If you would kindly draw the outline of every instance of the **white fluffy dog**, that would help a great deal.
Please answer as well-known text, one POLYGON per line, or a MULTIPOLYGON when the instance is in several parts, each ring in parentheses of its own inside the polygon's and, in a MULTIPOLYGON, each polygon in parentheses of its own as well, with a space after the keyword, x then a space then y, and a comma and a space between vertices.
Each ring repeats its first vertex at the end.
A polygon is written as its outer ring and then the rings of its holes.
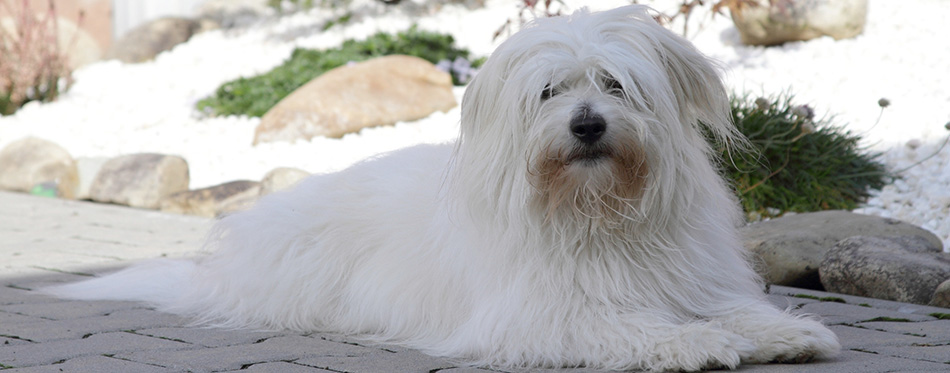
POLYGON ((416 348, 433 355, 453 357, 488 366, 591 367, 613 369, 696 370, 708 367, 737 367, 741 362, 802 361, 835 354, 840 348, 835 335, 818 321, 782 312, 767 302, 759 279, 749 265, 736 231, 742 215, 729 186, 718 175, 706 132, 728 145, 743 141, 730 122, 727 94, 712 64, 692 46, 657 24, 643 6, 629 6, 597 14, 582 10, 570 16, 539 20, 500 45, 468 88, 463 101, 460 139, 456 145, 417 146, 360 163, 340 173, 311 177, 292 190, 264 197, 253 209, 222 218, 208 240, 215 252, 198 261, 155 261, 135 266, 113 275, 49 290, 60 296, 83 299, 125 299, 151 302, 161 309, 217 326, 340 332, 416 348))

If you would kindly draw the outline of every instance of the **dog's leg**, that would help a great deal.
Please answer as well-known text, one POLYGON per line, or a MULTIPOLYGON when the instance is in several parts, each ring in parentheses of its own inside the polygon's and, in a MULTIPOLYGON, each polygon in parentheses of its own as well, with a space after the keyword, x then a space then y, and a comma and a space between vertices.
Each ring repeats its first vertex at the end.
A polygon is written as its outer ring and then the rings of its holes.
POLYGON ((754 363, 778 362, 783 363, 803 363, 818 358, 830 357, 838 353, 840 346, 836 335, 819 321, 809 317, 792 315, 764 303, 754 305, 725 316, 717 318, 725 328, 745 337, 754 342, 756 351, 745 360, 754 363))
POLYGON ((644 368, 654 371, 697 371, 706 369, 737 368, 741 361, 752 355, 756 347, 751 340, 724 328, 717 321, 694 321, 683 324, 671 323, 637 315, 634 320, 628 320, 628 338, 634 346, 634 359, 638 361, 639 368, 644 368))

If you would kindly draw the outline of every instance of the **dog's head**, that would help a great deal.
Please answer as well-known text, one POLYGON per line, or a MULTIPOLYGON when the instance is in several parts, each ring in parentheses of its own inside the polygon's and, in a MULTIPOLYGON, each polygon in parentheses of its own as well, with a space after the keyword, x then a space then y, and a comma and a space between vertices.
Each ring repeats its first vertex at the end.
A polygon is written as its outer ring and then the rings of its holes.
MULTIPOLYGON (((460 174, 468 183, 485 185, 489 194, 508 207, 536 206, 550 215, 562 210, 595 218, 632 218, 646 214, 647 204, 669 204, 670 191, 696 161, 708 166, 710 153, 704 132, 727 141, 739 138, 731 124, 727 96, 715 66, 687 42, 656 23, 645 6, 630 6, 595 14, 582 9, 570 16, 541 19, 506 40, 491 56, 467 90, 462 105, 462 132, 456 157, 460 174)), ((485 204, 495 203, 488 196, 485 204)))

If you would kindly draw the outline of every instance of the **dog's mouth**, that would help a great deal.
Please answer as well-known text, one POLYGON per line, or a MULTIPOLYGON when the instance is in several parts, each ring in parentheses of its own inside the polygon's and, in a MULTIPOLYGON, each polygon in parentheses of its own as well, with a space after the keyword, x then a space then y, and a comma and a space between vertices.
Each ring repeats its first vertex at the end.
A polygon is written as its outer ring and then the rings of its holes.
POLYGON ((565 160, 565 165, 577 164, 584 166, 591 166, 609 158, 611 154, 608 148, 600 147, 582 146, 569 153, 565 160))

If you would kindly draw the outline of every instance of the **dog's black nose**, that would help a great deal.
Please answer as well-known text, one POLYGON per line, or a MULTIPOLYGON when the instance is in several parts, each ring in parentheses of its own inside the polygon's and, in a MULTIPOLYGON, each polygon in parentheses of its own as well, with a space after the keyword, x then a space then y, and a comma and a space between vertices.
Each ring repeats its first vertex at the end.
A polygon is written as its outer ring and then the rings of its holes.
POLYGON ((585 112, 580 115, 575 116, 570 123, 570 129, 574 137, 584 143, 589 145, 598 141, 604 134, 607 126, 605 120, 599 115, 598 115, 585 112))

